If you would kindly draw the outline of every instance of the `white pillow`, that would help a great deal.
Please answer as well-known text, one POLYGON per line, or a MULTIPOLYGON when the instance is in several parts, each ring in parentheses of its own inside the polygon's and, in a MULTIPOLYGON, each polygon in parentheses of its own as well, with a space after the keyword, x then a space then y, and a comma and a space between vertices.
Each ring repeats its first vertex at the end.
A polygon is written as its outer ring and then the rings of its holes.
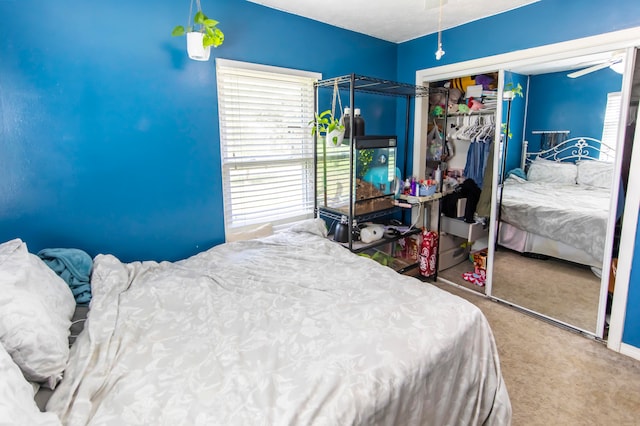
POLYGON ((611 188, 613 179, 613 163, 611 163, 600 161, 580 161, 577 166, 578 170, 577 183, 581 185, 589 186, 608 189, 611 188))
POLYGON ((0 341, 28 380, 41 383, 52 389, 62 377, 69 355, 69 336, 72 316, 75 308, 75 300, 69 286, 37 256, 28 252, 27 247, 19 238, 0 245, 0 341))
POLYGON ((530 165, 527 174, 527 180, 533 182, 538 182, 564 184, 565 185, 576 184, 577 174, 577 166, 573 163, 565 163, 539 159, 535 159, 530 165))
POLYGON ((61 423, 56 415, 52 413, 44 413, 39 410, 34 399, 33 386, 26 381, 19 368, 13 361, 2 345, 0 345, 0 423, 5 424, 8 420, 10 424, 19 425, 60 425, 61 423))

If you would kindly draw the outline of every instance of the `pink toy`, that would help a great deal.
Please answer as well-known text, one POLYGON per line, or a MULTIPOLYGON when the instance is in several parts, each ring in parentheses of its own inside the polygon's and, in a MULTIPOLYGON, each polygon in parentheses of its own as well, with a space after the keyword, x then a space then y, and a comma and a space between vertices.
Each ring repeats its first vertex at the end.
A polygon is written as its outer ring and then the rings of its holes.
POLYGON ((472 98, 469 98, 468 105, 470 110, 475 111, 485 108, 484 104, 483 104, 479 101, 476 100, 472 98))

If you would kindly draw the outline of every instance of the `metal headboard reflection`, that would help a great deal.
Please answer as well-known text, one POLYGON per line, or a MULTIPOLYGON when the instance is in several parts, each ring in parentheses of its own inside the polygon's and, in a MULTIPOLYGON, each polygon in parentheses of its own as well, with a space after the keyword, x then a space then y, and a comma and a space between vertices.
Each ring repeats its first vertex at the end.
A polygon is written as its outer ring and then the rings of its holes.
POLYGON ((611 162, 615 159, 615 148, 608 145, 597 139, 588 137, 577 137, 568 139, 549 149, 536 152, 528 152, 528 141, 523 141, 523 150, 521 162, 521 167, 525 170, 532 161, 538 158, 558 162, 577 162, 587 160, 595 160, 611 162))

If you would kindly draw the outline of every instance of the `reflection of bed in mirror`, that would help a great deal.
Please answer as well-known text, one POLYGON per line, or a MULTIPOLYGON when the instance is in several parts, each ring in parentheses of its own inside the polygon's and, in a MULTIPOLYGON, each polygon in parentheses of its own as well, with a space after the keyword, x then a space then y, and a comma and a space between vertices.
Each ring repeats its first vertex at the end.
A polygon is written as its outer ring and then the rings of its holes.
POLYGON ((526 152, 526 141, 523 150, 523 168, 509 175, 504 181, 498 232, 498 244, 521 253, 544 255, 598 268, 602 267, 605 240, 610 201, 610 189, 613 179, 613 149, 592 138, 578 137, 564 141, 549 149, 537 152, 526 152))

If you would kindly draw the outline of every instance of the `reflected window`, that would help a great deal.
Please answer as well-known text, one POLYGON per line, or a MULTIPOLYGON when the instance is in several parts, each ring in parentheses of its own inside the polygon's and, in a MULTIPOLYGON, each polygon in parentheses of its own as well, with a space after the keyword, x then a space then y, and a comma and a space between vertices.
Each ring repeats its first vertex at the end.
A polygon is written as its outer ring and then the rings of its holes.
POLYGON ((621 97, 621 92, 612 92, 607 94, 607 101, 601 141, 603 145, 611 147, 611 151, 607 150, 602 150, 599 158, 601 161, 614 162, 615 148, 617 144, 617 134, 620 115, 621 97))

